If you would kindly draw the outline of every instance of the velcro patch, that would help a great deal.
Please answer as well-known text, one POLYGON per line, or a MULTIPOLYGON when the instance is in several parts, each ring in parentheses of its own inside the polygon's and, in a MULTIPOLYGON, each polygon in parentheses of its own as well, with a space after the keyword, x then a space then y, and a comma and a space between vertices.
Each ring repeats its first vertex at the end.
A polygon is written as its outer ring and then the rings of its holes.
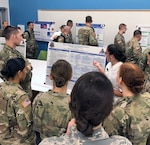
POLYGON ((137 46, 137 47, 134 48, 137 49, 137 50, 141 48, 137 46))
POLYGON ((25 100, 20 104, 25 108, 32 103, 31 102, 28 98, 27 100, 25 100))

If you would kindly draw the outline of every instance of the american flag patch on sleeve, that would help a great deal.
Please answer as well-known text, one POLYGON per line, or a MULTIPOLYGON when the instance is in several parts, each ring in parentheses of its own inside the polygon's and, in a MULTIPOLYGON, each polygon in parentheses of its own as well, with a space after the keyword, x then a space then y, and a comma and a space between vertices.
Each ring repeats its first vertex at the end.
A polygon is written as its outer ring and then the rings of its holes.
POLYGON ((24 108, 25 108, 32 103, 31 102, 28 98, 27 100, 25 100, 21 103, 24 108))

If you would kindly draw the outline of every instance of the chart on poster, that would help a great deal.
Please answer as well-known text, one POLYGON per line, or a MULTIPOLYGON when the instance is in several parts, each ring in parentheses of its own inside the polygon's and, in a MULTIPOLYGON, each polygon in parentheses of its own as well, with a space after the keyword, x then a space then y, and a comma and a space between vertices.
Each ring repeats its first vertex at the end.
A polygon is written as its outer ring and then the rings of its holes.
POLYGON ((67 61, 71 64, 73 71, 73 73, 71 81, 69 83, 69 89, 71 90, 74 84, 79 77, 83 74, 87 72, 94 71, 98 71, 96 67, 94 66, 93 65, 93 60, 97 60, 101 65, 104 69, 106 61, 105 53, 104 55, 103 51, 103 48, 101 47, 86 46, 82 45, 72 44, 58 43, 50 42, 48 48, 47 64, 46 79, 46 84, 51 84, 52 82, 49 78, 51 68, 54 62, 58 60, 59 59, 63 59, 67 61))
POLYGON ((54 28, 55 22, 51 22, 41 21, 35 21, 34 24, 34 31, 35 39, 38 41, 42 41, 49 42, 50 41, 50 37, 52 36, 54 32, 54 28))

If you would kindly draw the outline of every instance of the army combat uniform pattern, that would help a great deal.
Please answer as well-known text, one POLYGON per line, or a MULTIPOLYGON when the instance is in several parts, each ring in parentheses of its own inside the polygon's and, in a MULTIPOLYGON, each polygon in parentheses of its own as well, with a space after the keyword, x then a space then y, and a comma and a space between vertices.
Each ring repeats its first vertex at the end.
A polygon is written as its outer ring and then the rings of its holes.
MULTIPOLYGON (((10 46, 5 45, 3 49, 0 53, 0 70, 2 70, 5 66, 8 60, 12 58, 18 58, 16 57, 23 58, 26 62, 28 64, 29 64, 28 60, 24 58, 20 52, 15 49, 8 47, 10 46)), ((32 96, 31 85, 31 80, 32 74, 30 70, 29 70, 26 75, 25 81, 24 79, 21 83, 20 83, 24 90, 28 93, 29 93, 30 97, 32 96)), ((4 76, 3 77, 1 73, 0 76, 2 79, 5 79, 4 76)))
POLYGON ((138 64, 138 61, 142 54, 142 49, 139 43, 139 41, 137 41, 137 40, 133 38, 133 39, 130 40, 126 45, 126 58, 127 56, 126 61, 128 62, 135 63, 133 64, 138 64))
POLYGON ((72 34, 73 33, 71 33, 67 35, 63 33, 62 32, 60 36, 58 36, 58 38, 57 42, 64 43, 73 43, 72 34))
POLYGON ((2 37, 3 29, 0 29, 0 37, 2 37))
POLYGON ((141 94, 131 97, 127 97, 120 99, 114 108, 111 114, 104 122, 104 127, 109 135, 113 135, 116 134, 127 137, 133 144, 134 145, 146 145, 146 141, 150 132, 150 94, 148 93, 143 93, 145 94, 141 94))
POLYGON ((149 51, 150 53, 150 48, 147 48, 147 50, 146 48, 142 54, 142 57, 140 58, 138 63, 139 67, 143 70, 145 78, 144 86, 142 92, 149 92, 150 94, 150 67, 147 63, 149 53, 148 55, 149 51))
POLYGON ((36 43, 34 32, 35 31, 27 29, 24 33, 23 35, 26 40, 26 54, 27 58, 37 58, 38 48, 37 41, 36 43))
POLYGON ((78 43, 82 45, 85 45, 98 46, 98 41, 97 40, 93 35, 94 32, 92 28, 87 26, 83 26, 85 27, 79 29, 78 34, 78 43))
POLYGON ((124 36, 119 33, 115 36, 114 43, 115 44, 119 45, 125 52, 125 40, 124 36))
POLYGON ((71 126, 70 131, 71 133, 69 135, 65 135, 60 137, 53 137, 44 139, 39 145, 55 145, 53 144, 62 145, 131 145, 131 144, 128 139, 125 138, 120 136, 115 136, 109 137, 108 135, 102 127, 99 129, 95 130, 92 136, 88 137, 86 137, 77 130, 75 126, 71 126))
POLYGON ((62 93, 60 93, 54 92, 50 90, 50 91, 43 93, 38 94, 35 98, 33 104, 33 114, 34 130, 40 133, 40 135, 42 139, 46 137, 57 136, 59 136, 66 131, 67 125, 69 121, 71 118, 71 113, 69 109, 69 95, 62 93))
POLYGON ((32 121, 31 106, 31 102, 29 99, 28 95, 19 84, 14 83, 7 81, 0 84, 0 119, 0 144, 3 145, 34 145, 34 135, 32 131, 32 121))

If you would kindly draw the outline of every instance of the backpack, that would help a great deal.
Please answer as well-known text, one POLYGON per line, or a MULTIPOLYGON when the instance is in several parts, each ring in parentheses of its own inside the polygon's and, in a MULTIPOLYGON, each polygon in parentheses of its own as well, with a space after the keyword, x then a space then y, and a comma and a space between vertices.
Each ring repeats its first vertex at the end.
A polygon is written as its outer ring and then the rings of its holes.
POLYGON ((23 37, 24 38, 25 38, 25 34, 27 31, 29 38, 27 39, 30 39, 31 35, 30 37, 30 33, 27 29, 25 32, 24 30, 23 37))
POLYGON ((58 41, 62 36, 64 39, 64 43, 66 43, 66 39, 64 35, 63 37, 62 33, 60 36, 56 36, 58 37, 53 40, 55 42, 60 42, 58 41))

